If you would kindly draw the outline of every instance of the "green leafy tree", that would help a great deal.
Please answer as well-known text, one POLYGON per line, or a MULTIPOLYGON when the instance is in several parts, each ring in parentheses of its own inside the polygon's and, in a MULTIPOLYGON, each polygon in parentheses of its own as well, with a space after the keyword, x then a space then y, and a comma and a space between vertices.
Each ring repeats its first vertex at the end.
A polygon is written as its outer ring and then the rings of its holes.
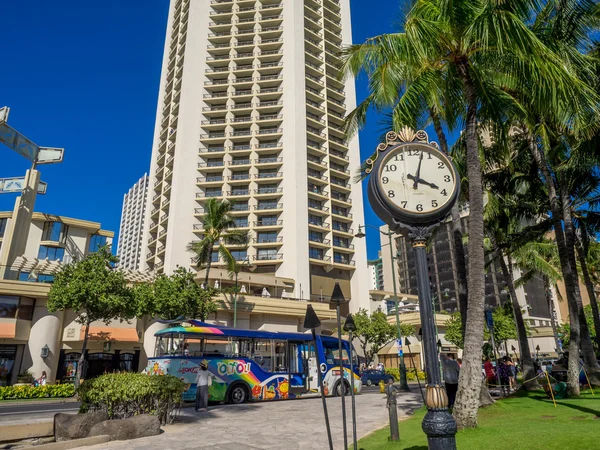
POLYGON ((177 267, 173 274, 168 276, 163 274, 159 275, 152 283, 144 283, 137 285, 134 289, 138 312, 147 313, 153 316, 157 316, 167 320, 174 320, 178 318, 198 319, 205 321, 210 314, 214 313, 218 310, 218 306, 214 299, 218 295, 219 291, 211 287, 204 289, 199 286, 195 279, 195 273, 183 267, 177 267))
POLYGON ((195 253, 193 260, 198 268, 206 267, 204 286, 208 287, 209 281, 209 274, 212 264, 212 257, 215 246, 218 246, 218 252, 231 273, 235 270, 236 261, 226 245, 236 245, 248 243, 248 235, 247 231, 237 230, 234 218, 230 213, 232 209, 232 203, 226 200, 220 201, 214 198, 210 198, 206 203, 204 209, 204 215, 202 216, 203 236, 200 241, 191 243, 188 248, 195 253))
MULTIPOLYGON (((380 311, 376 311, 369 315, 368 311, 364 309, 360 309, 353 317, 356 327, 354 334, 359 343, 365 357, 367 366, 372 362, 375 356, 383 346, 389 342, 397 336, 397 329, 395 325, 388 322, 386 314, 380 311)), ((401 323, 401 330, 402 336, 414 335, 414 326, 401 323)))
POLYGON ((131 290, 128 286, 123 274, 114 268, 119 259, 112 254, 107 246, 102 246, 97 252, 88 254, 84 259, 64 266, 56 275, 48 295, 47 309, 51 312, 72 309, 77 315, 76 321, 84 327, 84 336, 81 354, 77 368, 75 383, 78 387, 82 375, 82 371, 89 335, 90 324, 95 321, 101 321, 107 324, 114 320, 124 321, 134 318, 138 311, 131 290))
MULTIPOLYGON (((493 313, 494 325, 494 338, 497 349, 500 349, 505 342, 510 339, 517 339, 517 331, 514 320, 511 303, 506 303, 504 306, 494 309, 493 313)), ((462 324, 459 312, 454 312, 445 323, 445 339, 460 348, 464 348, 464 340, 462 330, 462 324)), ((486 326, 482 335, 486 341, 490 340, 489 331, 486 326)))

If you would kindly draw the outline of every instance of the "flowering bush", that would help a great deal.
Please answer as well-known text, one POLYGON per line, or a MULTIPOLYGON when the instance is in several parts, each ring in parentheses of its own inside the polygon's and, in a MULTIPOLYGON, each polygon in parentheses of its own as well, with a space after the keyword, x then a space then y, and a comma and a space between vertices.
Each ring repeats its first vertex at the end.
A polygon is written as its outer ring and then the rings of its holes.
POLYGON ((35 386, 31 385, 11 386, 0 387, 0 400, 15 399, 53 398, 74 397, 75 391, 73 384, 58 384, 56 385, 51 385, 35 386))

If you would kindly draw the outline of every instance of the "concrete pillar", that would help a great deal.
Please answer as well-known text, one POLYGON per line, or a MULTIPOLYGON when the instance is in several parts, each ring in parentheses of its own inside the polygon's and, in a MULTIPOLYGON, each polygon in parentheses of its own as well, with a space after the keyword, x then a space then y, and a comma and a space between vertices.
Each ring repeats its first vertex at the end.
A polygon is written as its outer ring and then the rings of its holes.
POLYGON ((159 331, 166 328, 168 325, 160 323, 156 319, 150 318, 144 318, 145 324, 145 330, 143 336, 143 348, 140 354, 140 358, 138 370, 143 371, 146 367, 148 362, 148 358, 154 356, 155 346, 156 340, 154 334, 159 331))
POLYGON ((48 381, 54 382, 57 374, 62 338, 64 311, 58 311, 51 314, 46 308, 45 302, 38 300, 34 311, 29 340, 26 346, 23 357, 22 370, 30 369, 33 374, 36 378, 40 377, 43 371, 46 371, 48 381), (41 358, 41 350, 46 344, 49 348, 49 353, 47 358, 41 358))
POLYGON ((26 184, 21 196, 16 199, 11 221, 3 240, 3 249, 0 255, 0 278, 9 279, 15 279, 17 274, 10 271, 9 268, 17 257, 22 256, 25 252, 28 237, 40 178, 40 173, 36 170, 27 170, 25 180, 26 184))

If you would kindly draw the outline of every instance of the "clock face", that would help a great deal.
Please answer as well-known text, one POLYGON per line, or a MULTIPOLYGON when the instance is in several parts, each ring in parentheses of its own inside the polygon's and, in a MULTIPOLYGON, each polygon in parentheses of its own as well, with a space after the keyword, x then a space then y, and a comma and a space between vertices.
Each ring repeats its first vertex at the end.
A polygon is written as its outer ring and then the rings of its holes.
POLYGON ((386 153, 381 162, 377 174, 377 180, 381 194, 386 202, 401 212, 412 216, 434 214, 455 198, 457 186, 457 182, 454 169, 450 160, 445 154, 430 146, 417 143, 409 143, 393 148, 386 153))

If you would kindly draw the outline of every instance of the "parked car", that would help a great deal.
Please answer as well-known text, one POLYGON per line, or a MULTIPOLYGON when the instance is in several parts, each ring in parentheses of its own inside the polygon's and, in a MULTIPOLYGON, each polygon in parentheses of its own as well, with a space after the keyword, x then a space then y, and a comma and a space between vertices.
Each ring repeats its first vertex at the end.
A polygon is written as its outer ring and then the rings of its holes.
POLYGON ((378 370, 365 370, 361 375, 361 381, 363 385, 371 386, 379 383, 382 379, 386 384, 390 379, 394 380, 393 376, 389 374, 385 374, 385 373, 378 370))

